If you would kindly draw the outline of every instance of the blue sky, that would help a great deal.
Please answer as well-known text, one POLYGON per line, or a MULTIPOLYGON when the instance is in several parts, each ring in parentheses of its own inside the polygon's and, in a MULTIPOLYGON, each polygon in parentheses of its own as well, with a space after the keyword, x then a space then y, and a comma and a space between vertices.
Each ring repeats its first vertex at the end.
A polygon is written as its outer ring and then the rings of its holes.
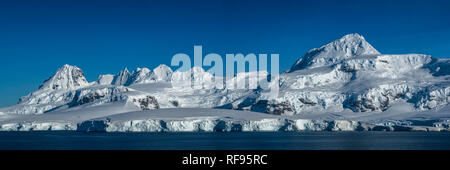
POLYGON ((139 67, 153 68, 160 64, 169 64, 173 55, 182 52, 192 56, 193 45, 203 45, 203 53, 215 52, 223 56, 227 53, 280 53, 280 71, 286 70, 309 49, 320 46, 349 33, 360 33, 377 49, 382 53, 425 53, 441 58, 450 58, 450 1, 426 0, 360 0, 334 0, 294 1, 280 0, 276 1, 254 0, 162 0, 156 1, 134 0, 119 1, 113 0, 29 0, 1 0, 0 5, 0 56, 1 60, 0 107, 15 104, 20 97, 34 90, 60 67, 65 64, 75 65, 83 69, 88 80, 93 82, 99 74, 116 73, 125 67, 132 69, 139 67))

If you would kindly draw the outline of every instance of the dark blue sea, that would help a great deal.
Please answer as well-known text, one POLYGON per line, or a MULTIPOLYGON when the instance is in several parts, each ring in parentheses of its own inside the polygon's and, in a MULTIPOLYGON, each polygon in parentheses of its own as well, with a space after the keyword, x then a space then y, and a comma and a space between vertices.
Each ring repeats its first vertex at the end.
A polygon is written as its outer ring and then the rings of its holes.
POLYGON ((51 131, 49 132, 0 132, 0 150, 450 150, 450 132, 294 132, 276 132, 272 133, 264 132, 242 132, 220 133, 90 133, 66 131, 51 131))

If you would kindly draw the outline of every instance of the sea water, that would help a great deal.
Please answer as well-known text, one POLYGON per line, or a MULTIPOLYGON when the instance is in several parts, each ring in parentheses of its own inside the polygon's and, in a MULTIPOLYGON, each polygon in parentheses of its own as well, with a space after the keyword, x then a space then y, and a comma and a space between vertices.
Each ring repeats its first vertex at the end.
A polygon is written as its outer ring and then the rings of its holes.
POLYGON ((67 131, 36 131, 32 132, 0 132, 0 150, 412 150, 450 150, 450 132, 235 132, 221 133, 217 132, 213 133, 90 133, 67 131))

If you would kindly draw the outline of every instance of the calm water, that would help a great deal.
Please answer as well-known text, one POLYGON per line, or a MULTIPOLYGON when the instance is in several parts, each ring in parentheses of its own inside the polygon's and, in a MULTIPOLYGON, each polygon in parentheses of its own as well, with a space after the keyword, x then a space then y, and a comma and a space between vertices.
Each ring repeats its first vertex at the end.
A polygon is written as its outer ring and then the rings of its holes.
POLYGON ((63 149, 75 150, 80 149, 111 150, 109 149, 143 150, 241 150, 337 150, 341 149, 350 150, 370 150, 377 149, 398 150, 408 149, 421 150, 450 150, 450 132, 312 132, 290 133, 286 132, 270 133, 254 133, 250 132, 246 133, 138 133, 94 133, 72 132, 0 132, 0 150, 17 149, 42 149, 46 150, 63 149))

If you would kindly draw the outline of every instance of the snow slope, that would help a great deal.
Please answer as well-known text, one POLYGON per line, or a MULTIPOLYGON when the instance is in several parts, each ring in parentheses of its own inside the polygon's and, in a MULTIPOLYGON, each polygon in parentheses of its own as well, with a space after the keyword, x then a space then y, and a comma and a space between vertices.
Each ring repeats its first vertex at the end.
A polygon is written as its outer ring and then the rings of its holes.
POLYGON ((311 130, 333 130, 332 126, 338 129, 363 130, 395 130, 395 127, 402 129, 411 129, 426 126, 425 130, 447 130, 450 118, 449 106, 450 94, 450 59, 438 59, 428 55, 418 54, 381 54, 359 34, 350 34, 323 46, 310 50, 288 70, 280 75, 280 90, 277 99, 264 95, 262 89, 250 89, 248 85, 243 88, 233 88, 229 81, 224 84, 212 80, 234 80, 240 82, 265 80, 269 74, 264 72, 239 73, 232 77, 215 77, 198 66, 185 72, 173 71, 167 65, 161 65, 154 69, 138 68, 130 72, 126 68, 115 75, 100 75, 97 81, 88 84, 81 69, 75 66, 65 65, 41 85, 39 89, 21 98, 17 105, 0 109, 0 125, 2 130, 86 130, 93 129, 97 131, 214 131, 311 130), (142 127, 134 126, 137 120, 142 127), (98 130, 97 125, 104 127, 98 130))

